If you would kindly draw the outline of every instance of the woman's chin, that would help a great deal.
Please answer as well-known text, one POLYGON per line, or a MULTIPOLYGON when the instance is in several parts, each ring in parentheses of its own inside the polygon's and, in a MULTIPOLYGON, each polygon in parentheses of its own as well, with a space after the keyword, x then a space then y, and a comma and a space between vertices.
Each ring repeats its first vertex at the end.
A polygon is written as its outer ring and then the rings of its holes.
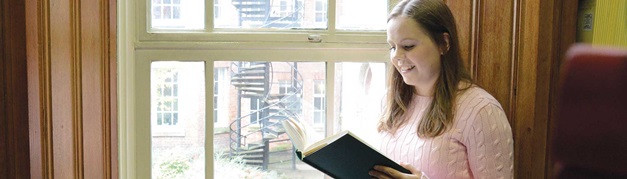
POLYGON ((409 79, 405 78, 403 78, 403 79, 405 83, 406 84, 410 86, 415 86, 415 82, 409 79))

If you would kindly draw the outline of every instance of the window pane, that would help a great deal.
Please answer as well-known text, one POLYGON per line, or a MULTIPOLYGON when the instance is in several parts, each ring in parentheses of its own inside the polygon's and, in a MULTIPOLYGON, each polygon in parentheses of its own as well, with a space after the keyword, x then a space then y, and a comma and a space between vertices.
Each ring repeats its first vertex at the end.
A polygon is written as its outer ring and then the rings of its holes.
POLYGON ((362 30, 383 30, 386 28, 388 1, 382 0, 337 0, 337 14, 336 27, 339 29, 362 30))
MULTIPOLYGON (((325 62, 254 62, 220 61, 214 63, 215 70, 222 68, 230 68, 231 74, 224 73, 225 85, 226 90, 221 87, 219 96, 225 99, 218 99, 218 107, 220 114, 225 116, 227 125, 220 127, 215 124, 214 133, 214 178, 312 178, 321 179, 325 175, 297 159, 294 154, 292 145, 280 122, 288 118, 295 118, 310 124, 314 124, 314 81, 325 82, 325 62), (288 88, 282 90, 278 88, 288 88)), ((320 135, 324 135, 326 129, 321 125, 314 130, 320 135)), ((325 114, 325 110, 321 110, 319 114, 325 114)))
POLYGON ((326 16, 323 20, 317 18, 317 9, 323 9, 325 16, 327 7, 326 0, 238 0, 215 0, 218 6, 214 13, 214 28, 263 28, 286 29, 300 29, 307 28, 326 29, 327 25, 326 16), (313 1, 318 1, 325 2, 318 4, 313 1))
POLYGON ((204 178, 204 165, 205 113, 205 81, 204 62, 177 62, 169 61, 167 62, 152 62, 151 67, 151 153, 152 178, 204 178), (157 95, 162 88, 167 88, 165 86, 177 86, 173 89, 181 93, 171 93, 167 96, 161 96, 157 95), (174 75, 183 80, 171 80, 166 83, 166 79, 173 79, 174 75))
POLYGON ((178 0, 163 0, 163 2, 159 1, 153 0, 150 6, 152 14, 151 25, 152 29, 180 29, 185 30, 204 29, 205 24, 204 23, 204 0, 186 0, 182 1, 178 0))
POLYGON ((335 95, 338 99, 333 100, 336 111, 340 111, 334 116, 336 123, 335 132, 343 130, 349 130, 373 146, 379 146, 377 129, 376 125, 379 120, 380 113, 383 106, 382 102, 385 91, 386 71, 386 67, 385 63, 360 63, 345 62, 341 63, 336 63, 335 80, 335 95))

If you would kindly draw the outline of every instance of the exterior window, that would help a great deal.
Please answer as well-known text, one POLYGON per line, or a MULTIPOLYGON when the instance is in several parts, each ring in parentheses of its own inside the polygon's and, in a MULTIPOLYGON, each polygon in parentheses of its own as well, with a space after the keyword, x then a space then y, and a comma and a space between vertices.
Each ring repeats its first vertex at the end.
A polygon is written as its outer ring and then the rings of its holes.
MULTIPOLYGON (((204 4, 204 0, 150 0, 151 4, 150 8, 151 16, 151 27, 154 29, 187 29, 191 30, 196 29, 200 29, 204 28, 204 17, 203 13, 204 4)), ((219 0, 214 1, 217 3, 219 0)))
POLYGON ((157 68, 152 70, 154 70, 156 85, 156 117, 157 115, 156 124, 157 126, 162 127, 179 126, 178 99, 179 83, 178 79, 179 73, 176 69, 170 68, 157 68))
POLYGON ((181 13, 181 6, 180 1, 182 0, 152 0, 153 6, 152 11, 153 9, 153 19, 157 20, 164 19, 180 19, 181 13))
POLYGON ((286 94, 290 92, 291 92, 291 81, 280 81, 279 86, 279 94, 286 94))
POLYGON ((151 146, 149 150, 143 153, 149 153, 151 164, 149 164, 153 178, 202 178, 204 171, 203 159, 198 157, 204 154, 205 118, 205 93, 204 62, 155 61, 150 64, 150 102, 139 107, 150 106, 150 112, 149 123, 142 124, 141 127, 150 129, 151 135, 147 136, 151 146), (177 167, 183 167, 187 170, 172 170, 177 167))
POLYGON ((327 9, 326 0, 316 0, 315 3, 315 22, 318 23, 326 23, 327 19, 327 9))
POLYGON ((220 0, 214 0, 214 18, 220 18, 220 0))
POLYGON ((263 115, 261 109, 261 102, 259 98, 251 98, 250 101, 250 109, 252 113, 250 113, 250 123, 254 124, 258 124, 260 119, 262 119, 263 115))
POLYGON ((319 125, 323 125, 325 121, 325 111, 326 107, 325 92, 325 86, 324 81, 319 80, 315 80, 317 81, 314 81, 314 92, 313 97, 314 111, 313 109, 314 117, 314 124, 319 125))
POLYGON ((232 104, 228 97, 230 90, 230 82, 228 79, 229 77, 228 68, 224 67, 214 68, 213 95, 213 116, 214 126, 220 128, 224 128, 228 126, 229 122, 229 104, 232 104))

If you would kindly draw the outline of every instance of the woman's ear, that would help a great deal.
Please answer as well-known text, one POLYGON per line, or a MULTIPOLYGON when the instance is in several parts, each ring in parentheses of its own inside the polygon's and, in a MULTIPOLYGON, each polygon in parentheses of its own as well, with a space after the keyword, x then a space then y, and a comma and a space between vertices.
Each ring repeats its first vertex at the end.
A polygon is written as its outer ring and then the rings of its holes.
POLYGON ((448 53, 448 52, 450 48, 450 37, 449 33, 445 32, 442 35, 442 37, 444 41, 445 44, 443 44, 444 46, 442 48, 441 53, 442 55, 446 53, 448 53))

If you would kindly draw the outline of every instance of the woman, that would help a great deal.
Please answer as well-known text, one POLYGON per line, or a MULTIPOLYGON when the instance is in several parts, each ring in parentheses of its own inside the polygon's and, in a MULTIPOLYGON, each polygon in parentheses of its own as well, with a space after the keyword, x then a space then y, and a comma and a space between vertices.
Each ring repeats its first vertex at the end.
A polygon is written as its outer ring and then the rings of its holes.
POLYGON ((402 0, 389 15, 387 33, 392 67, 390 76, 386 104, 378 129, 382 139, 380 151, 412 172, 411 174, 405 174, 385 166, 377 166, 368 174, 377 178, 467 178, 513 178, 513 142, 511 128, 502 107, 496 99, 475 84, 465 69, 460 55, 455 21, 449 8, 440 0, 402 0))

